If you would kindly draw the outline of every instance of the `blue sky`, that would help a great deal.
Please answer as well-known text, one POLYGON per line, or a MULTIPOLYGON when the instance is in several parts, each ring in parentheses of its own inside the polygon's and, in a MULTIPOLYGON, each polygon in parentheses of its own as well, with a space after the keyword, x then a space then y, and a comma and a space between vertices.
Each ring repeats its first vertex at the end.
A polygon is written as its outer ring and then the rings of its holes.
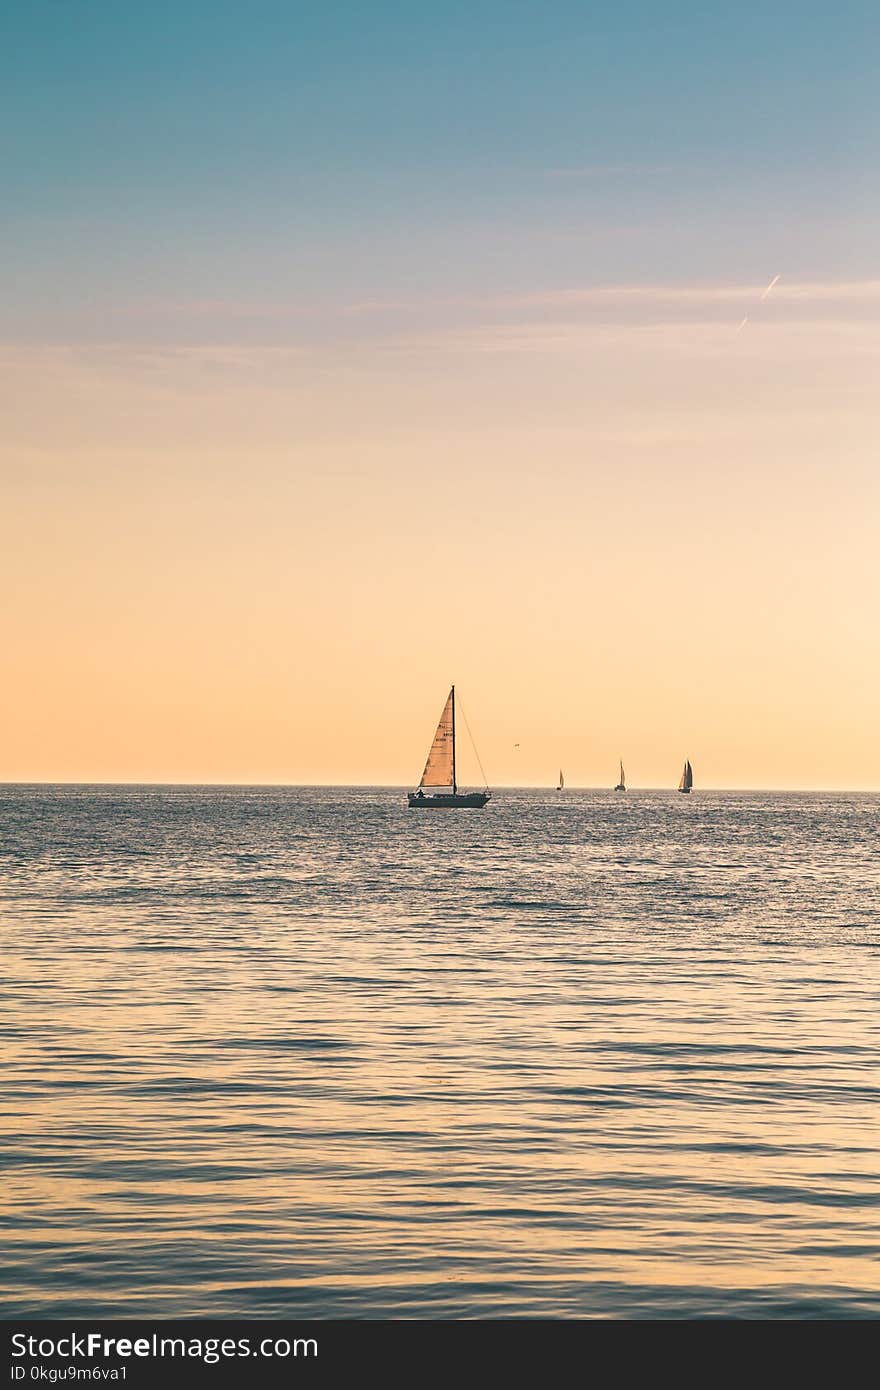
MULTIPOLYGON (((537 291, 574 285, 768 277, 781 266, 795 278, 870 274, 878 216, 878 11, 867 4, 754 4, 722 9, 697 3, 372 5, 182 3, 146 5, 37 3, 5 8, 0 44, 5 340, 199 334, 184 305, 205 300, 248 303, 274 297, 315 305, 403 294, 537 291), (158 306, 160 324, 143 320, 145 305, 158 306)), ((214 331, 234 337, 238 329, 224 321, 214 331)))

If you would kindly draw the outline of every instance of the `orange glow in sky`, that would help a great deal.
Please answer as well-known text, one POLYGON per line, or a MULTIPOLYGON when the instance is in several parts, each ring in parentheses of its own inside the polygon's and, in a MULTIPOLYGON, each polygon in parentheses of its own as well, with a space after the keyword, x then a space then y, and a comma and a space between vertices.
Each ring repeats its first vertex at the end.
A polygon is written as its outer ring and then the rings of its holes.
POLYGON ((357 328, 284 346, 142 348, 17 345, 3 349, 3 734, 0 776, 8 780, 91 780, 415 783, 449 682, 456 680, 491 783, 551 784, 561 764, 569 785, 612 785, 621 754, 632 785, 674 785, 687 755, 703 787, 880 787, 877 499, 877 284, 788 284, 783 280, 742 333, 736 327, 763 287, 682 287, 676 296, 633 287, 599 299, 574 295, 497 305, 458 303, 453 323, 442 304, 376 327, 365 309, 357 328))

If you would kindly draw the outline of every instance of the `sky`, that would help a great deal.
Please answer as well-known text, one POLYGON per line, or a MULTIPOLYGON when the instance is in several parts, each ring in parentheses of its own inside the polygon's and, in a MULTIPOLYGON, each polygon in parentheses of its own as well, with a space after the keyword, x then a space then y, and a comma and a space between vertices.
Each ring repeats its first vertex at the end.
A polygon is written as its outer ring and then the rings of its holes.
MULTIPOLYGON (((2 615, 0 780, 415 784, 451 680, 456 682, 491 784, 538 784, 613 785, 621 755, 632 786, 675 786, 686 755, 701 786, 878 789, 880 330, 880 17, 874 5, 645 3, 310 4, 184 0, 147 6, 37 0, 0 16, 0 572, 2 615)), ((481 780, 462 749, 462 775, 481 780)))

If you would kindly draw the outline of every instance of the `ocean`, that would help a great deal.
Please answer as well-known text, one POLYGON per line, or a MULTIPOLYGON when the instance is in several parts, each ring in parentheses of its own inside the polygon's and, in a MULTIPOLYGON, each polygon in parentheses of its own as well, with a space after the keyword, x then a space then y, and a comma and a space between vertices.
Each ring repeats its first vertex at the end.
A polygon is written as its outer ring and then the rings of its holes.
POLYGON ((880 1312, 880 1027, 880 799, 877 795, 498 790, 486 811, 409 812, 402 788, 0 787, 0 940, 2 944, 2 1267, 0 1297, 5 1317, 876 1317, 880 1312))

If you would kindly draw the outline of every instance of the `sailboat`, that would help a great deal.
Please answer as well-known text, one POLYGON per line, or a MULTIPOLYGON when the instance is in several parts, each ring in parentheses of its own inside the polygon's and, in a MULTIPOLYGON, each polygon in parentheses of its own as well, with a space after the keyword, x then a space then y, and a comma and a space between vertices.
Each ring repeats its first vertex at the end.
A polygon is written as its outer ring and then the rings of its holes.
POLYGON ((689 760, 686 760, 678 789, 682 793, 690 793, 693 786, 693 771, 689 760))
POLYGON ((564 789, 564 779, 562 770, 560 768, 559 775, 558 784, 556 790, 560 791, 564 789))
POLYGON ((620 768, 619 781, 614 790, 620 792, 625 792, 626 790, 624 769, 622 761, 620 759, 620 768))
POLYGON ((455 689, 452 685, 434 735, 418 790, 407 794, 409 808, 483 808, 490 798, 488 788, 475 792, 459 792, 456 774, 456 744, 455 689))

